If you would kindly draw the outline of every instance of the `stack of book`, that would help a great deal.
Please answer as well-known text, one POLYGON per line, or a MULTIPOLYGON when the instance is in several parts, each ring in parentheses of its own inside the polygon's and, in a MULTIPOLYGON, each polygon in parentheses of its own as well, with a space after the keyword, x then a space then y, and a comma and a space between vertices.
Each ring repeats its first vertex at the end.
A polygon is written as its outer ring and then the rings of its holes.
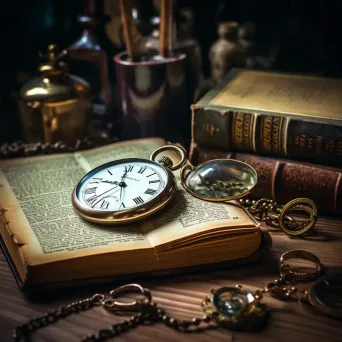
POLYGON ((233 158, 249 163, 258 171, 259 183, 252 195, 258 197, 265 197, 274 199, 280 203, 284 203, 296 197, 308 197, 315 201, 321 214, 342 214, 342 80, 306 76, 233 69, 216 88, 212 89, 196 104, 192 105, 192 139, 190 157, 194 165, 208 160, 220 158, 233 158))

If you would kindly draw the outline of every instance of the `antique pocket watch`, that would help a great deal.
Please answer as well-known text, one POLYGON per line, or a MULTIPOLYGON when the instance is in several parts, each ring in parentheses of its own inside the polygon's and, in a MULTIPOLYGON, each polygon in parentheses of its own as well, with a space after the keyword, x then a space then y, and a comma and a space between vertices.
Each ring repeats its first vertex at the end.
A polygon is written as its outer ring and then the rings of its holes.
POLYGON ((167 145, 159 148, 151 154, 150 160, 137 158, 130 158, 113 161, 102 165, 92 170, 83 177, 76 186, 72 195, 72 202, 75 210, 81 217, 89 221, 97 223, 118 224, 128 223, 143 218, 156 212, 161 209, 172 199, 177 187, 175 176, 172 172, 182 167, 186 161, 186 152, 183 148, 173 145, 167 145), (176 151, 181 160, 174 166, 170 158, 163 156, 156 162, 155 160, 158 155, 165 150, 176 151))
POLYGON ((121 159, 104 164, 92 170, 83 177, 76 186, 72 195, 72 202, 75 210, 83 218, 94 223, 122 224, 141 219, 157 212, 168 204, 177 190, 177 184, 173 171, 183 168, 180 173, 182 187, 191 195, 202 200, 213 202, 224 202, 236 199, 259 221, 265 222, 269 226, 279 228, 289 235, 294 236, 300 236, 308 233, 314 228, 317 218, 317 209, 313 201, 305 198, 295 199, 283 206, 270 199, 251 200, 242 198, 251 193, 258 182, 257 173, 253 167, 237 160, 223 159, 212 160, 201 164, 196 167, 186 164, 186 151, 181 147, 174 145, 165 145, 155 150, 151 155, 149 160, 136 158, 121 159), (175 165, 169 157, 163 156, 156 162, 157 155, 166 150, 177 152, 181 160, 175 165), (291 211, 304 211, 310 216, 307 220, 298 222, 287 214, 291 211))
POLYGON ((257 175, 255 170, 247 164, 233 160, 216 160, 202 164, 195 172, 188 172, 194 169, 188 165, 183 165, 187 162, 186 152, 183 148, 175 145, 165 145, 155 150, 150 156, 150 160, 135 158, 121 159, 104 164, 92 170, 83 177, 76 186, 72 195, 72 202, 75 210, 83 218, 94 223, 122 224, 141 219, 158 211, 168 204, 177 189, 177 184, 173 171, 182 168, 181 175, 181 184, 191 195, 204 200, 213 201, 226 201, 243 196, 250 192, 257 183, 257 175), (180 156, 180 160, 175 166, 169 157, 163 155, 157 162, 156 157, 165 150, 174 151, 180 156), (220 184, 227 184, 223 189, 211 184, 209 179, 215 179, 220 184))

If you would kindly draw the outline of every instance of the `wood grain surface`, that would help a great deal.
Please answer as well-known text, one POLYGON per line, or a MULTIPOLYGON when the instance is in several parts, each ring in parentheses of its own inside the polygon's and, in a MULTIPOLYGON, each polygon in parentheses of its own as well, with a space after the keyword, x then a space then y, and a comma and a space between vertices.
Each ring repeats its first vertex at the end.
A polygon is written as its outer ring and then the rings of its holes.
MULTIPOLYGON (((254 264, 232 269, 226 269, 188 275, 159 278, 144 281, 140 284, 151 289, 154 300, 170 314, 182 319, 201 316, 201 301, 212 288, 238 283, 256 289, 264 286, 278 276, 277 261, 283 252, 293 249, 301 249, 309 251, 317 255, 330 272, 342 267, 342 220, 335 218, 320 218, 317 224, 317 235, 304 239, 292 239, 279 232, 272 232, 273 246, 270 256, 254 264)), ((294 302, 282 302, 265 295, 265 300, 271 311, 267 326, 259 333, 233 332, 223 329, 219 329, 196 333, 180 333, 159 323, 149 326, 140 326, 117 337, 113 340, 124 341, 227 341, 243 342, 274 341, 294 342, 342 341, 342 322, 314 312, 294 302)), ((108 293, 109 290, 121 284, 102 285, 59 291, 52 293, 42 293, 33 297, 27 297, 18 289, 4 256, 0 252, 0 341, 11 341, 13 328, 56 307, 90 296, 96 292, 108 293)), ((38 330, 33 334, 32 341, 78 341, 85 335, 106 327, 123 319, 106 311, 99 306, 88 311, 72 315, 48 327, 38 330)), ((300 284, 299 287, 305 289, 309 284, 300 284)))

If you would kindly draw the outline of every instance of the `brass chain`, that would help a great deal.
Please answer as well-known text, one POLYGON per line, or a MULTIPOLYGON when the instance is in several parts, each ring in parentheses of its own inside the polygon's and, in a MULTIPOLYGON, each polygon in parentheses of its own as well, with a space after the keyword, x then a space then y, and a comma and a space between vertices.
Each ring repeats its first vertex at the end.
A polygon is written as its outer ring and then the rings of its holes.
MULTIPOLYGON (((279 228, 279 216, 283 208, 283 205, 279 205, 275 200, 263 198, 261 199, 253 199, 243 198, 239 199, 239 203, 243 205, 253 216, 258 221, 266 223, 267 225, 275 228, 279 228)), ((286 217, 289 224, 292 220, 293 221, 290 217, 286 217)))
MULTIPOLYGON (((261 199, 253 199, 243 198, 239 199, 239 203, 245 207, 256 220, 263 222, 267 225, 274 228, 280 228, 279 217, 283 210, 284 206, 277 203, 275 200, 263 198, 261 199)), ((298 222, 296 221, 288 215, 285 215, 284 220, 285 223, 289 229, 294 232, 299 232, 306 228, 308 222, 298 222)), ((297 205, 295 209, 305 209, 303 205, 297 205)))
MULTIPOLYGON (((115 289, 110 292, 108 297, 102 294, 96 294, 89 298, 69 304, 54 310, 40 317, 34 318, 28 322, 16 328, 13 334, 14 340, 18 342, 29 338, 31 333, 40 328, 45 327, 73 313, 81 312, 100 305, 107 310, 116 314, 122 315, 126 313, 133 314, 130 318, 83 337, 82 342, 99 342, 112 338, 141 324, 152 324, 156 322, 161 322, 174 329, 181 332, 196 331, 221 326, 224 319, 220 318, 220 310, 209 311, 205 310, 202 317, 189 320, 178 320, 166 314, 165 310, 158 308, 157 304, 152 300, 152 295, 149 289, 145 288, 138 284, 127 284, 115 289), (141 296, 132 302, 127 302, 117 301, 117 298, 126 293, 132 294, 134 292, 138 292, 141 296)), ((280 300, 296 300, 302 303, 307 303, 307 291, 302 291, 292 285, 297 281, 305 281, 317 279, 321 275, 324 270, 324 266, 316 256, 309 252, 300 250, 292 250, 283 254, 279 261, 279 269, 280 277, 273 282, 268 283, 264 288, 253 292, 254 299, 244 307, 251 314, 252 311, 257 312, 260 317, 261 312, 264 316, 265 310, 257 311, 263 306, 260 302, 264 294, 269 293, 274 297, 280 300), (315 270, 310 272, 304 271, 299 271, 292 268, 286 261, 297 258, 310 261, 315 264, 315 270)), ((215 303, 215 300, 209 299, 209 303, 215 303)), ((203 300, 202 306, 207 301, 203 300)), ((257 316, 253 316, 254 322, 257 316)), ((237 288, 242 288, 239 284, 237 288)), ((226 288, 221 288, 225 291, 226 288)))
MULTIPOLYGON (((212 316, 204 315, 200 318, 193 318, 190 320, 178 320, 166 314, 165 310, 158 308, 157 303, 151 302, 150 303, 138 305, 136 309, 139 313, 134 314, 129 318, 103 329, 98 330, 96 333, 84 336, 81 340, 83 342, 101 342, 119 335, 141 324, 150 324, 156 322, 162 322, 167 326, 179 331, 194 331, 199 328, 202 323, 209 324, 212 319, 212 316)), ((112 311, 117 311, 111 309, 109 304, 112 300, 105 300, 105 296, 101 294, 95 294, 93 297, 72 303, 49 312, 42 316, 33 318, 28 322, 14 329, 13 337, 16 342, 29 340, 30 335, 36 330, 47 326, 55 322, 72 314, 87 310, 100 305, 112 311)))
MULTIPOLYGON (((123 332, 124 332, 141 324, 151 324, 157 322, 162 322, 167 326, 181 332, 194 331, 201 328, 200 325, 203 323, 207 324, 212 320, 212 316, 204 315, 200 318, 193 318, 190 320, 179 320, 167 315, 164 309, 158 308, 157 304, 153 302, 143 303, 137 305, 136 310, 140 311, 129 318, 129 319, 104 329, 100 329, 97 333, 88 335, 82 339, 82 342, 100 342, 118 335, 123 332)), ((103 302, 104 307, 111 311, 111 306, 107 304, 113 301, 111 299, 103 302)))
MULTIPOLYGON (((252 199, 244 197, 244 198, 239 199, 239 203, 246 208, 249 212, 257 221, 262 222, 271 227, 280 229, 290 236, 301 236, 307 234, 313 230, 317 219, 317 209, 315 204, 312 200, 305 198, 297 198, 284 205, 280 205, 274 200, 265 198, 257 199, 252 199), (309 218, 304 222, 297 221, 287 214, 291 211, 301 211, 309 214, 309 218)), ((223 192, 222 198, 229 197, 239 196, 248 192, 248 187, 242 182, 225 182, 218 180, 214 181, 205 179, 200 175, 198 175, 202 183, 211 193, 223 192)))
POLYGON ((299 289, 293 285, 295 282, 315 280, 321 276, 324 270, 324 267, 319 258, 309 252, 301 250, 293 250, 283 253, 279 261, 279 269, 280 277, 269 283, 261 290, 257 290, 255 293, 256 299, 261 299, 263 294, 270 293, 274 298, 287 301, 294 300, 298 301, 298 302, 307 304, 307 298, 308 292, 299 289), (291 266, 284 261, 294 258, 311 261, 315 264, 315 270, 310 272, 304 271, 294 271, 291 266))
POLYGON ((79 139, 73 144, 67 144, 62 141, 58 141, 54 143, 44 143, 40 142, 30 143, 25 143, 21 141, 17 141, 10 143, 4 143, 0 144, 0 159, 8 159, 12 158, 34 156, 50 154, 59 153, 63 153, 79 151, 101 146, 108 143, 117 141, 114 139, 112 142, 109 138, 97 139, 96 141, 87 137, 83 139, 79 139))
POLYGON ((293 286, 292 287, 292 282, 287 279, 286 277, 282 276, 272 282, 268 283, 262 290, 257 290, 255 293, 256 296, 261 296, 262 299, 262 294, 269 293, 275 298, 281 300, 289 301, 291 300, 295 300, 300 301, 302 297, 300 294, 306 292, 304 291, 300 291, 297 287, 293 286))
POLYGON ((63 306, 45 314, 45 315, 31 319, 30 321, 14 329, 13 335, 14 341, 18 341, 27 340, 30 334, 36 330, 47 326, 55 322, 60 319, 64 318, 74 313, 78 312, 85 311, 98 305, 101 305, 104 298, 104 296, 100 294, 96 294, 89 298, 84 299, 80 301, 74 302, 66 306, 63 306))

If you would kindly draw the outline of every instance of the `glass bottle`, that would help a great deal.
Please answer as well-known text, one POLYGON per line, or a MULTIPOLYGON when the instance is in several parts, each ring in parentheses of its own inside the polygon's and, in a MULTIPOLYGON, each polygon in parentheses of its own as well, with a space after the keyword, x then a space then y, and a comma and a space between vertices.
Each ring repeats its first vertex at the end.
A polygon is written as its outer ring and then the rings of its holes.
POLYGON ((218 31, 219 39, 215 42, 211 46, 209 54, 209 58, 211 66, 211 78, 213 83, 216 84, 220 82, 225 74, 233 67, 244 67, 246 64, 246 55, 245 51, 239 43, 238 38, 238 23, 234 22, 221 22, 218 27, 218 31))

